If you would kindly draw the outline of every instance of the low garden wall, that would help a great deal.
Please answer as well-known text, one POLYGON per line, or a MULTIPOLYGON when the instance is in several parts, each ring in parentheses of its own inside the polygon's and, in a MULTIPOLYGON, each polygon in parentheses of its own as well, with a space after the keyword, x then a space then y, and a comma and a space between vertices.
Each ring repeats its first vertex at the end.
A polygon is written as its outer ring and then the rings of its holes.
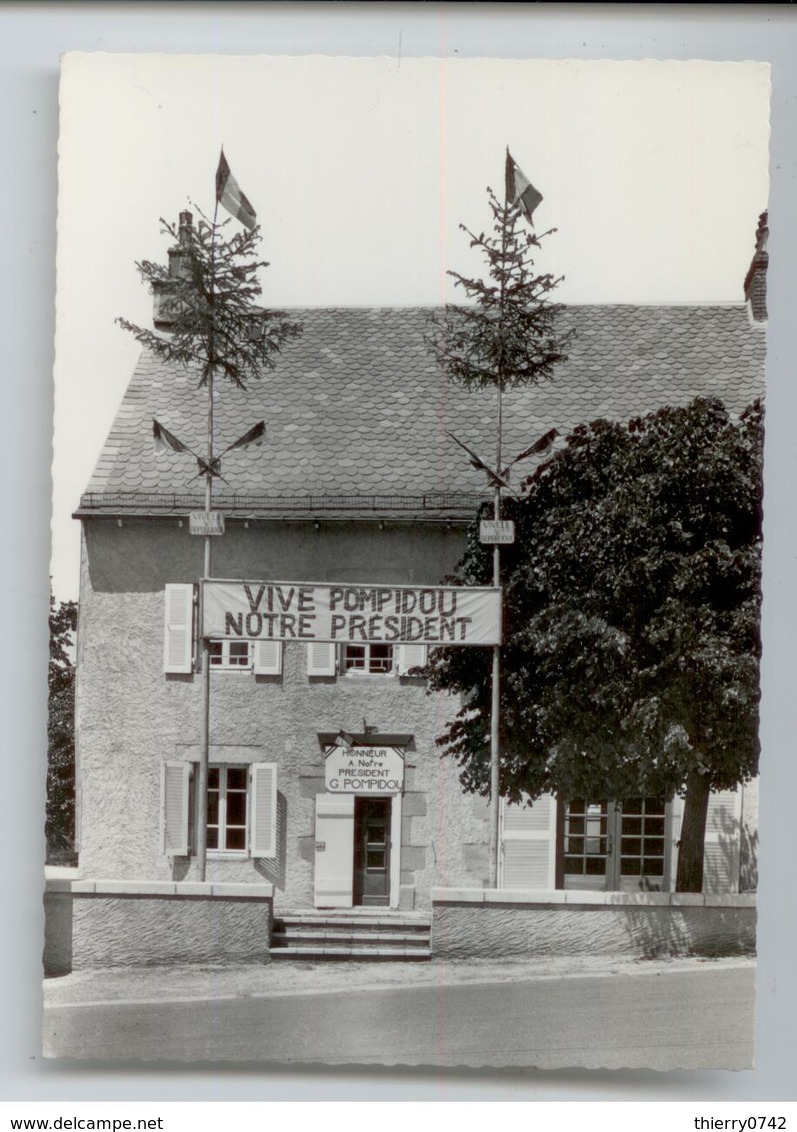
POLYGON ((651 958, 682 956, 720 956, 749 955, 755 952, 756 907, 754 894, 716 896, 695 894, 544 891, 449 889, 432 889, 433 912, 432 939, 434 957, 451 958, 513 956, 543 957, 605 955, 651 958))
POLYGON ((67 953, 61 933, 66 925, 66 909, 60 909, 50 932, 50 955, 45 954, 45 973, 61 974, 71 970, 110 967, 200 964, 221 965, 264 963, 268 958, 273 916, 273 886, 269 884, 250 884, 83 880, 70 882, 68 897, 71 908, 69 919, 71 927, 70 966, 65 969, 67 953))
POLYGON ((45 914, 45 936, 43 958, 44 975, 49 977, 67 974, 72 968, 72 884, 78 875, 78 869, 48 866, 45 870, 44 910, 45 914))

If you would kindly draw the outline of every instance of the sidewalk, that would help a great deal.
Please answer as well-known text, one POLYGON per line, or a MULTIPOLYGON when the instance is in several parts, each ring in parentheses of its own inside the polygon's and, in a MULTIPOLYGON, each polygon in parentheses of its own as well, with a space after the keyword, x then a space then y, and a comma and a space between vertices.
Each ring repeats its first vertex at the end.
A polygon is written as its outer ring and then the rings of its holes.
POLYGON ((44 1008, 96 1003, 155 1002, 268 997, 333 993, 351 988, 374 990, 435 986, 441 989, 458 985, 616 976, 653 977, 672 972, 727 968, 755 968, 754 958, 636 960, 628 959, 565 957, 541 960, 515 959, 434 960, 424 963, 385 962, 281 961, 243 967, 216 967, 122 968, 78 972, 43 981, 44 1008))

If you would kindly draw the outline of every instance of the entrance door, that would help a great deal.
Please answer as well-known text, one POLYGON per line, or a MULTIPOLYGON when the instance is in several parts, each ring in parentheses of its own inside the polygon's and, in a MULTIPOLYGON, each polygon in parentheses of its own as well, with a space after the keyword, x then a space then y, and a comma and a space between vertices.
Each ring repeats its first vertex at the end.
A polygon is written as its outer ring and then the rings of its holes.
POLYGON ((355 801, 354 818, 355 853, 354 858, 354 904, 365 906, 388 906, 390 902, 390 837, 391 799, 357 797, 355 801))

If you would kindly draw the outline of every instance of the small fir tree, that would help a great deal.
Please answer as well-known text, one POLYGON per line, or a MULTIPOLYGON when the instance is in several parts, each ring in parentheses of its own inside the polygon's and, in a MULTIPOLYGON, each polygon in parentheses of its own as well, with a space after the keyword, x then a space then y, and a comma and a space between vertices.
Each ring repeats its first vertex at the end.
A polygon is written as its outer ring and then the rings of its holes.
MULTIPOLYGON (((538 443, 503 467, 503 394, 510 388, 534 385, 551 377, 556 364, 565 359, 565 338, 556 332, 555 311, 548 298, 562 280, 549 273, 535 274, 534 256, 547 232, 540 238, 527 225, 542 198, 506 151, 506 195, 503 204, 488 186, 488 201, 493 220, 492 231, 476 234, 464 225, 460 226, 485 261, 485 277, 467 277, 455 271, 448 271, 469 301, 462 305, 448 304, 440 314, 433 315, 429 343, 440 369, 451 379, 469 388, 496 390, 496 429, 494 469, 458 438, 451 436, 468 454, 472 465, 486 472, 494 491, 493 518, 501 518, 501 490, 510 466, 539 449, 538 443)), ((501 793, 497 722, 493 720, 491 738, 490 884, 498 884, 498 799, 501 793)), ((500 675, 499 649, 493 648, 490 684, 494 717, 498 714, 500 675)), ((493 554, 493 585, 500 582, 500 552, 496 545, 493 554)), ((554 437, 554 429, 543 440, 554 437)))
POLYGON ((161 219, 161 230, 175 241, 168 267, 145 260, 136 263, 140 275, 169 310, 169 334, 161 334, 121 318, 116 321, 162 360, 198 368, 200 387, 218 373, 238 388, 245 388, 248 381, 274 366, 282 347, 301 334, 301 324, 291 321, 283 311, 262 309, 255 302, 263 292, 257 273, 270 265, 256 257, 261 237, 259 226, 226 234, 230 220, 210 220, 197 208, 200 220, 194 228, 189 214, 183 214, 179 228, 161 219))
POLYGON ((555 328, 555 309, 548 298, 563 279, 549 273, 534 274, 534 256, 543 239, 557 230, 553 228, 539 236, 529 229, 520 206, 506 201, 502 204, 490 187, 486 189, 493 220, 492 232, 475 234, 464 224, 459 227, 470 239, 470 247, 479 250, 486 265, 486 278, 468 277, 454 271, 448 272, 469 299, 466 305, 447 304, 443 311, 432 316, 433 328, 428 340, 440 368, 453 380, 469 388, 496 388, 499 393, 513 387, 536 384, 552 376, 556 364, 565 359, 566 340, 555 328))

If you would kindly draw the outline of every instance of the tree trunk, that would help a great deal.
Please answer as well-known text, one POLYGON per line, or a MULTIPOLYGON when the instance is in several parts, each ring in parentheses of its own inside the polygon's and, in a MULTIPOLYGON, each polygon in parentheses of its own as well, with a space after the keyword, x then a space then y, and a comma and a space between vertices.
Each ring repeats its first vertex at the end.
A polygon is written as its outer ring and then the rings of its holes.
POLYGON ((678 863, 676 881, 676 892, 701 892, 703 884, 703 864, 706 821, 710 790, 709 777, 693 771, 687 779, 685 803, 679 845, 678 863))

